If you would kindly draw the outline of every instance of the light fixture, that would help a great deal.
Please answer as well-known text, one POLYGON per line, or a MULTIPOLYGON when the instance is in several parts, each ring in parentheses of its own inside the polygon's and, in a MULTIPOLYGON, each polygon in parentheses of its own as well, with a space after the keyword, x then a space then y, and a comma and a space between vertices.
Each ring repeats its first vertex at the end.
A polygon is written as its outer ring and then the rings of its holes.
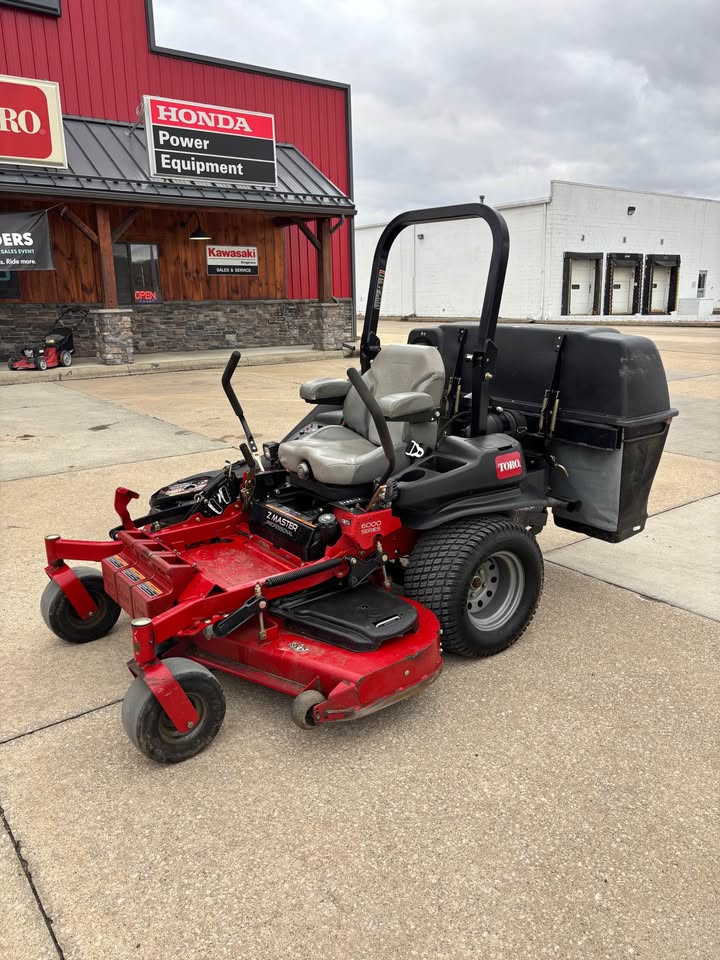
POLYGON ((212 239, 211 235, 206 231, 201 226, 197 212, 193 211, 186 221, 181 221, 181 226, 186 227, 189 225, 193 216, 197 225, 196 229, 190 234, 188 239, 192 241, 208 241, 212 239))
POLYGON ((635 212, 636 211, 636 207, 631 205, 627 207, 627 214, 628 216, 632 216, 635 212))
POLYGON ((416 235, 418 240, 423 240, 424 238, 424 234, 420 233, 416 235))

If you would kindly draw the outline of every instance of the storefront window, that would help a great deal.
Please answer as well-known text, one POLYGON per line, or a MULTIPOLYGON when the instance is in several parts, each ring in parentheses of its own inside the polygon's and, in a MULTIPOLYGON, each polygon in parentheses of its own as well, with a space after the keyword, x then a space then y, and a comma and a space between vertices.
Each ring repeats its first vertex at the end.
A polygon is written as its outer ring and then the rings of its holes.
POLYGON ((160 302, 162 298, 160 286, 158 254, 157 244, 113 244, 113 251, 118 297, 119 303, 123 305, 160 302))
POLYGON ((19 276, 17 272, 11 271, 4 271, 0 270, 0 300, 7 300, 20 299, 20 291, 19 276))

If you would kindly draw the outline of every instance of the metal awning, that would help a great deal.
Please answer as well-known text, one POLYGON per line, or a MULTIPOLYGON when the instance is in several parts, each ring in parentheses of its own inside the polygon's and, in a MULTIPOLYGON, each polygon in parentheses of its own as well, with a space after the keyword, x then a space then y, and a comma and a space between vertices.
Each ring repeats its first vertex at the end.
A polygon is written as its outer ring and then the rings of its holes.
POLYGON ((144 202, 177 206, 214 207, 255 210, 282 215, 297 215, 330 217, 353 216, 356 211, 353 201, 338 188, 293 145, 277 143, 277 186, 255 186, 192 180, 183 181, 152 178, 148 175, 145 130, 131 123, 74 117, 63 117, 68 160, 68 170, 0 164, 0 193, 38 194, 73 199, 127 202, 136 205, 144 202))

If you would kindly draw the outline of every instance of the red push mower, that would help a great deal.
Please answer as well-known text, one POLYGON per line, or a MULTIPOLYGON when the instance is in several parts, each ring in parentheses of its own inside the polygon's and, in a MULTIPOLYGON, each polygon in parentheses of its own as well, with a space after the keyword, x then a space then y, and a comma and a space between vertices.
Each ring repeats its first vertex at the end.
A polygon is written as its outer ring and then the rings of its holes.
POLYGON ((18 353, 8 358, 8 369, 13 370, 36 370, 43 371, 57 367, 71 367, 75 349, 73 333, 89 315, 89 308, 69 305, 61 308, 58 313, 57 323, 45 337, 42 344, 28 345, 18 348, 18 353))
POLYGON ((246 435, 238 463, 173 482, 150 497, 150 513, 133 521, 127 509, 138 493, 118 488, 114 506, 120 522, 102 542, 46 538, 48 584, 40 604, 45 623, 59 638, 76 644, 95 640, 110 632, 123 608, 131 617, 134 680, 123 703, 122 718, 128 737, 148 758, 173 763, 198 754, 216 736, 225 715, 225 699, 215 672, 227 673, 293 696, 291 718, 301 729, 363 717, 427 688, 441 673, 441 648, 464 657, 483 657, 505 650, 525 631, 536 610, 543 584, 543 559, 535 537, 552 509, 556 524, 616 543, 644 529, 648 496, 672 417, 663 366, 652 342, 601 328, 496 326, 508 254, 508 229, 499 213, 481 203, 403 213, 385 228, 375 254, 360 353, 362 373, 350 368, 345 379, 322 378, 304 383, 299 393, 313 409, 282 441, 258 449, 230 381, 241 354, 233 353, 221 380, 246 435), (388 254, 395 237, 408 225, 471 217, 484 219, 492 231, 493 245, 480 323, 414 329, 409 344, 381 346, 376 329, 388 254), (67 559, 100 562, 101 568, 67 566, 67 559))

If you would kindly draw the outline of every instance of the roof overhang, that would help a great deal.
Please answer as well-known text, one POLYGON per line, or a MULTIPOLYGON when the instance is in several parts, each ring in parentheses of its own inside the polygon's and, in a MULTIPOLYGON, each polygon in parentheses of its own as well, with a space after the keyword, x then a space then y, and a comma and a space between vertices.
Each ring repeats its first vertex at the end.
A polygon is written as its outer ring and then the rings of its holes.
POLYGON ((64 117, 64 125, 68 158, 68 170, 0 164, 0 194, 39 195, 61 199, 157 206, 230 209, 262 212, 272 216, 299 215, 310 218, 329 218, 355 216, 355 204, 293 145, 277 143, 277 182, 275 187, 192 180, 183 181, 151 178, 147 170, 145 131, 136 125, 121 122, 72 117, 64 117))

